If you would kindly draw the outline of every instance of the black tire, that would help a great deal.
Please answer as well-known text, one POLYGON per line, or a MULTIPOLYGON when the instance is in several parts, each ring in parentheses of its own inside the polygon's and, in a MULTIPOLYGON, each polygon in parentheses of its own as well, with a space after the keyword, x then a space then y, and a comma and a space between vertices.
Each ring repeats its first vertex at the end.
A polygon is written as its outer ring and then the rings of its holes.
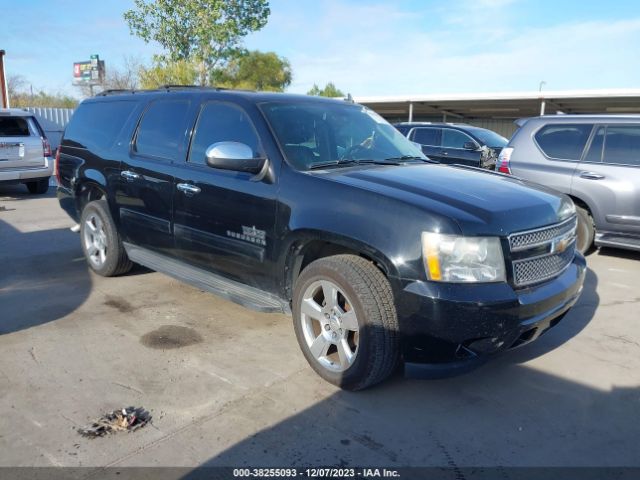
POLYGON ((314 261, 305 268, 296 281, 293 297, 293 318, 295 334, 305 357, 313 369, 325 380, 346 390, 360 390, 381 382, 393 373, 398 363, 398 330, 397 315, 391 286, 385 276, 375 265, 363 258, 352 255, 336 255, 314 261), (333 283, 349 298, 356 315, 359 329, 359 338, 356 357, 351 365, 344 371, 336 372, 327 369, 314 357, 304 336, 301 310, 304 292, 317 281, 327 280, 333 283))
POLYGON ((108 277, 121 275, 131 270, 133 264, 129 259, 123 246, 122 241, 109 211, 108 205, 106 200, 97 200, 88 203, 83 210, 81 217, 80 228, 81 243, 87 262, 92 270, 99 275, 108 277), (96 265, 89 257, 88 248, 85 239, 85 233, 89 227, 87 221, 95 216, 99 217, 106 239, 105 243, 107 246, 105 260, 101 265, 96 265))
POLYGON ((29 193, 33 194, 37 194, 39 195, 47 193, 49 188, 49 177, 27 182, 26 183, 29 193))
POLYGON ((589 212, 582 207, 576 206, 576 211, 578 219, 577 230, 577 236, 576 247, 578 251, 585 255, 592 251, 595 232, 595 228, 593 220, 589 212))

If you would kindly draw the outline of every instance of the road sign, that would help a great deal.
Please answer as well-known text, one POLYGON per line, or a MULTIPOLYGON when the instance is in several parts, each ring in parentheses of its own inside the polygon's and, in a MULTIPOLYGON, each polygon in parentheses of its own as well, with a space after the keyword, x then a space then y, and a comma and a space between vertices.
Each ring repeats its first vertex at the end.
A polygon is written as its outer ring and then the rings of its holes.
POLYGON ((105 68, 104 61, 100 60, 98 54, 90 55, 90 60, 88 61, 74 62, 73 79, 73 84, 81 86, 84 85, 89 86, 102 84, 104 82, 105 68))

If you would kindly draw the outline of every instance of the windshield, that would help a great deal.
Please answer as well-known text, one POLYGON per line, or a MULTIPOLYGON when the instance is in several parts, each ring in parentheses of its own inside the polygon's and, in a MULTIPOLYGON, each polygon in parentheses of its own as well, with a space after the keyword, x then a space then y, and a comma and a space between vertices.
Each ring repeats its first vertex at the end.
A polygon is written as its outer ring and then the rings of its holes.
POLYGON ((478 128, 472 128, 474 129, 469 129, 472 134, 478 138, 481 142, 490 147, 497 147, 501 148, 506 146, 508 144, 508 140, 500 135, 492 131, 478 128))
POLYGON ((325 165, 371 161, 375 162, 416 160, 427 161, 420 148, 409 141, 384 119, 373 111, 364 107, 348 103, 308 101, 296 103, 267 103, 262 105, 262 109, 273 129, 279 143, 289 163, 297 169, 306 170, 325 165))

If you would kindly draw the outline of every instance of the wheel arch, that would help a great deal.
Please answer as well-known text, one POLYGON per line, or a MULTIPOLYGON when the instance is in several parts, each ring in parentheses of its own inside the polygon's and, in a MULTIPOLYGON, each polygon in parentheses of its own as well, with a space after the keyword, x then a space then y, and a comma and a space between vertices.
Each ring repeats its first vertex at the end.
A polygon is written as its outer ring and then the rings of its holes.
POLYGON ((305 230, 296 234, 288 243, 287 248, 283 249, 284 255, 283 267, 284 291, 285 297, 291 300, 295 283, 300 274, 308 264, 318 259, 341 254, 349 254, 361 257, 369 261, 379 269, 387 278, 398 276, 397 269, 391 260, 376 248, 356 240, 338 235, 309 230, 305 230))
POLYGON ((76 205, 78 216, 81 216, 84 208, 89 202, 103 198, 107 199, 107 187, 91 179, 87 179, 77 184, 75 192, 76 205))
POLYGON ((586 210, 591 217, 594 223, 594 227, 596 227, 597 210, 594 210, 590 204, 585 201, 581 198, 573 194, 567 194, 572 200, 576 206, 580 207, 586 210))

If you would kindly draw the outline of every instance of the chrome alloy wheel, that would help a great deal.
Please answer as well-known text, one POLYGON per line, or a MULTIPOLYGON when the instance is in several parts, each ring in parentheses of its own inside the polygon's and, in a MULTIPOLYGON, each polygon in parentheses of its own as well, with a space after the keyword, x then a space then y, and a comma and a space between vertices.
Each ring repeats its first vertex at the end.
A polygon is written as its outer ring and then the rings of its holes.
POLYGON ((342 372, 346 370, 354 363, 358 351, 359 337, 359 326, 355 311, 350 300, 338 286, 327 280, 320 280, 312 283, 305 291, 300 309, 300 320, 305 341, 312 355, 318 363, 328 370, 335 372, 342 372))
POLYGON ((91 214, 86 218, 83 232, 84 244, 88 259, 96 268, 100 268, 105 263, 108 250, 108 243, 107 236, 105 232, 103 222, 97 214, 91 214))

